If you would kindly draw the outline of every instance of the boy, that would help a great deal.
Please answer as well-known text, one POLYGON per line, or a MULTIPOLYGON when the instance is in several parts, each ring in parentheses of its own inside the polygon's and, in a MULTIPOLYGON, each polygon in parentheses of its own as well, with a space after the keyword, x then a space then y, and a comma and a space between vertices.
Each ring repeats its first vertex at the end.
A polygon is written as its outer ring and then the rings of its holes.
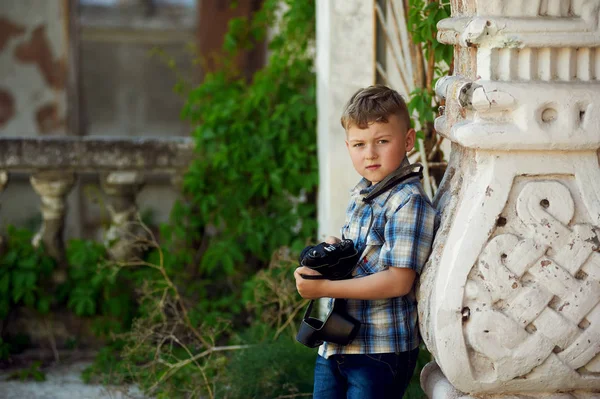
MULTIPOLYGON (((396 91, 380 84, 360 90, 354 94, 346 105, 341 120, 346 133, 346 145, 354 167, 363 178, 352 192, 342 236, 353 240, 358 251, 363 252, 351 279, 343 280, 305 279, 300 275, 319 274, 306 267, 296 268, 295 275, 297 290, 303 298, 314 299, 323 297, 347 299, 347 313, 361 321, 361 327, 355 339, 347 347, 326 342, 320 347, 315 368, 314 399, 370 399, 401 398, 412 376, 417 359, 419 340, 414 283, 429 255, 438 223, 438 215, 424 193, 418 177, 409 174, 415 171, 405 156, 415 144, 415 130, 410 128, 410 120, 406 104, 396 91), (372 201, 363 201, 368 194, 379 192, 372 201), (389 188, 389 182, 400 178, 399 183, 389 188)), ((329 237, 325 240, 330 243, 338 242, 339 238, 329 237)))

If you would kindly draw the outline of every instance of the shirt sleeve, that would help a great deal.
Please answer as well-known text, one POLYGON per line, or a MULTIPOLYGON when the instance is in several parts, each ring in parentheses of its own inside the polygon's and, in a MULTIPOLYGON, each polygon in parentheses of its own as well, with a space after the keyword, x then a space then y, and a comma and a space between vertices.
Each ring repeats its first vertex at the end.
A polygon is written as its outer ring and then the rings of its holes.
POLYGON ((380 254, 379 259, 384 267, 393 267, 410 268, 420 274, 430 254, 437 225, 437 211, 422 196, 416 194, 411 196, 401 205, 397 209, 387 221, 384 230, 385 241, 380 254))

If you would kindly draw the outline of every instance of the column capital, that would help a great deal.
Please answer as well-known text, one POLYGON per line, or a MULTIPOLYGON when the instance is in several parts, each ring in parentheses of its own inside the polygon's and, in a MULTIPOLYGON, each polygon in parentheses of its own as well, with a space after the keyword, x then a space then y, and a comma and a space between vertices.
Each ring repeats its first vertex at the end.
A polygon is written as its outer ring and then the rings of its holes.
POLYGON ((600 137, 597 132, 600 123, 600 0, 474 0, 469 2, 473 15, 449 18, 438 23, 438 40, 457 47, 456 76, 439 79, 436 93, 448 100, 445 115, 436 120, 435 127, 439 134, 464 147, 480 150, 500 151, 527 150, 594 151, 600 148, 600 137))

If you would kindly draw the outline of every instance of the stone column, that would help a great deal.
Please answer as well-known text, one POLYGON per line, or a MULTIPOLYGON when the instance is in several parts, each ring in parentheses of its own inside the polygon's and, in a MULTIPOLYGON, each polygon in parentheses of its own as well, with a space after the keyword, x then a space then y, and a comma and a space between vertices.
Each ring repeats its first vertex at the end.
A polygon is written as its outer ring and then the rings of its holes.
POLYGON ((375 36, 374 9, 372 1, 356 0, 317 0, 317 45, 316 68, 317 72, 318 140, 319 176, 320 181, 318 198, 319 239, 331 234, 338 236, 345 217, 344 210, 349 198, 350 189, 357 183, 360 176, 354 171, 344 144, 345 134, 340 122, 343 107, 352 94, 361 88, 375 83, 375 55, 374 40, 375 36))
POLYGON ((34 189, 39 195, 41 199, 42 225, 40 231, 33 237, 33 243, 36 247, 41 242, 48 254, 58 261, 59 267, 53 277, 56 283, 64 281, 66 274, 64 268, 59 266, 65 266, 65 253, 63 237, 66 209, 66 197, 72 188, 75 182, 75 176, 73 172, 69 171, 42 171, 31 175, 30 181, 34 189))
POLYGON ((599 18, 600 0, 452 0, 453 18, 439 22, 439 40, 455 46, 455 75, 439 81, 436 90, 447 102, 445 115, 436 120, 436 129, 453 144, 449 166, 435 204, 444 213, 430 262, 421 278, 419 310, 422 336, 435 359, 422 373, 422 384, 429 398, 485 397, 512 398, 600 398, 600 169, 597 151, 600 146, 600 46, 599 18))
POLYGON ((116 171, 101 175, 101 185, 103 190, 108 197, 108 203, 107 207, 111 218, 111 225, 105 235, 105 243, 111 256, 117 261, 127 261, 140 256, 145 246, 139 241, 146 238, 145 232, 140 223, 136 199, 137 195, 145 183, 141 173, 134 171, 116 171))

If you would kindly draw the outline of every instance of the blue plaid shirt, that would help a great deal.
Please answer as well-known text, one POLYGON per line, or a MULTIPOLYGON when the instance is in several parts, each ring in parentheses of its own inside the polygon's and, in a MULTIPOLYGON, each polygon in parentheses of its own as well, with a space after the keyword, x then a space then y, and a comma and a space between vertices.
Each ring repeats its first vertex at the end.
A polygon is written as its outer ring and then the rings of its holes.
MULTIPOLYGON (((369 181, 363 178, 351 193, 351 199, 346 212, 346 221, 342 231, 342 235, 353 240, 359 251, 364 251, 353 274, 355 279, 382 271, 390 267, 412 268, 419 275, 430 254, 435 232, 439 224, 439 215, 424 193, 418 177, 412 177, 376 197, 370 205, 361 200, 366 195, 371 192, 376 185, 371 185, 369 181)), ((319 348, 319 354, 326 358, 334 354, 363 354, 405 352, 416 348, 420 342, 417 321, 417 304, 414 283, 411 291, 405 296, 379 300, 347 300, 347 309, 350 315, 361 321, 362 325, 355 339, 347 347, 326 342, 319 348)), ((334 303, 330 299, 329 308, 334 303)))

